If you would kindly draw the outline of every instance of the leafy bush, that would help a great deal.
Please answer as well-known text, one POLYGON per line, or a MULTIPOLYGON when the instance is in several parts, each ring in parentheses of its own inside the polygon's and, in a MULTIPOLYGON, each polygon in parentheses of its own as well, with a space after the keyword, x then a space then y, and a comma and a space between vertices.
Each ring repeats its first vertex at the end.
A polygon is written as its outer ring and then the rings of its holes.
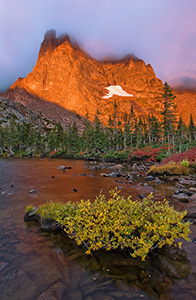
POLYGON ((116 151, 112 150, 111 150, 101 155, 101 159, 103 160, 116 161, 126 161, 128 157, 129 150, 124 150, 120 151, 114 150, 116 151))
MULTIPOLYGON (((94 202, 87 200, 82 200, 76 203, 48 203, 43 205, 38 208, 37 213, 42 219, 51 219, 59 223, 70 238, 74 239, 78 245, 86 246, 86 254, 91 254, 92 251, 103 249, 108 251, 116 249, 127 249, 132 257, 140 257, 144 260, 149 251, 158 247, 160 248, 166 245, 172 245, 177 238, 183 238, 188 241, 188 234, 190 233, 189 222, 184 223, 183 219, 187 212, 176 212, 173 207, 170 207, 167 201, 162 202, 154 202, 152 199, 152 193, 141 201, 132 201, 130 196, 126 199, 119 195, 119 190, 115 189, 110 191, 110 196, 107 200, 105 195, 101 193, 96 198, 94 202)), ((181 242, 175 245, 181 246, 181 242)))
POLYGON ((3 152, 3 158, 7 158, 8 157, 8 153, 7 152, 3 152))
POLYGON ((150 162, 156 162, 161 160, 167 156, 168 151, 168 147, 172 148, 172 146, 167 144, 166 144, 156 148, 154 148, 150 146, 148 146, 143 149, 139 149, 139 148, 134 151, 130 154, 129 153, 128 160, 134 159, 132 160, 139 160, 144 159, 150 162))
POLYGON ((187 160, 191 166, 193 164, 196 162, 196 147, 193 147, 193 148, 184 152, 180 153, 176 153, 170 156, 162 161, 162 164, 167 164, 168 162, 173 161, 177 163, 182 162, 180 161, 187 160))
POLYGON ((196 173, 196 161, 192 166, 193 169, 196 173))
POLYGON ((189 169, 186 165, 185 163, 178 163, 171 161, 166 164, 157 166, 155 165, 150 168, 148 172, 148 174, 155 175, 188 175, 189 173, 189 169))
POLYGON ((186 159, 184 159, 180 164, 188 168, 189 166, 189 161, 186 159))
POLYGON ((32 157, 33 152, 31 151, 26 151, 22 152, 22 157, 32 157))
POLYGON ((28 213, 32 212, 34 210, 34 206, 30 205, 28 207, 27 205, 25 212, 28 213))

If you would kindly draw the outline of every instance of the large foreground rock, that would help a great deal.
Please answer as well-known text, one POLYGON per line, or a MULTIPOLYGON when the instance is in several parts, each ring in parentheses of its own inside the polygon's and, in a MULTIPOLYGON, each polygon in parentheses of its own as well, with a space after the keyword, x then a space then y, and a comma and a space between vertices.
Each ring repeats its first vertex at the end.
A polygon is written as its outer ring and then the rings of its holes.
POLYGON ((196 201, 194 201, 190 203, 186 206, 187 213, 187 217, 190 218, 196 219, 196 201))

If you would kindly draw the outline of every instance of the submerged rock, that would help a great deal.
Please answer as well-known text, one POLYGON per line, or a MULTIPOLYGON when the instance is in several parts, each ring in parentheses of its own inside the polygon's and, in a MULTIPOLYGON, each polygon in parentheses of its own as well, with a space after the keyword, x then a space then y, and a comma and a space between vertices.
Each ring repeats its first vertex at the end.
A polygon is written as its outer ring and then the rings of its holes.
POLYGON ((0 296, 2 300, 5 299, 9 300, 14 299, 14 300, 25 299, 30 299, 34 298, 37 288, 36 284, 29 277, 22 269, 15 267, 9 267, 8 265, 2 270, 1 270, 0 291, 0 296))
POLYGON ((40 295, 37 299, 38 300, 61 300, 62 298, 63 293, 65 289, 65 286, 60 282, 58 282, 52 286, 47 290, 40 295))
POLYGON ((60 223, 59 225, 57 222, 51 220, 47 220, 47 219, 45 220, 40 222, 40 228, 44 231, 50 232, 62 230, 61 229, 60 223))

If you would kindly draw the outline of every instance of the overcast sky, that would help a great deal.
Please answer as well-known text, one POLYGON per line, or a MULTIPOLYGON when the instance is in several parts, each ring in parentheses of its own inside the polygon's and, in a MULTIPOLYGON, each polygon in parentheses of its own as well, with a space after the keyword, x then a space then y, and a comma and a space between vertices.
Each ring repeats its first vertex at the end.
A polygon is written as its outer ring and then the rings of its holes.
POLYGON ((68 34, 78 41, 81 47, 97 59, 113 56, 117 56, 121 57, 130 54, 134 54, 145 61, 146 64, 150 63, 154 69, 156 74, 163 82, 167 81, 171 84, 177 80, 183 82, 196 85, 196 0, 33 0, 29 1, 25 0, 0 0, 0 92, 9 87, 19 77, 25 77, 27 73, 31 72, 36 62, 39 49, 44 36, 45 32, 51 29, 55 29, 58 35, 64 33, 68 34))

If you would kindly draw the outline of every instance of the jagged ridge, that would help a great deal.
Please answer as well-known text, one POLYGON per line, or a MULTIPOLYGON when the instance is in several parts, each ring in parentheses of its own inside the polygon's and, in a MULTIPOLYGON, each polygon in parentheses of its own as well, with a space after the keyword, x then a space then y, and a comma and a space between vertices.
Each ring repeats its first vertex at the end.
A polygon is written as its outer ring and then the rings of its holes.
MULTIPOLYGON (((61 36, 57 38, 55 31, 48 31, 41 46, 37 62, 32 72, 28 74, 26 78, 19 78, 3 95, 8 98, 14 100, 19 100, 20 96, 20 89, 22 94, 27 90, 26 102, 30 103, 33 96, 55 103, 84 117, 88 114, 89 117, 92 122, 98 109, 100 113, 103 121, 106 125, 109 116, 113 111, 114 98, 116 99, 118 107, 119 115, 130 111, 131 105, 135 108, 136 114, 140 114, 149 115, 151 112, 158 116, 160 111, 160 102, 158 101, 162 92, 162 82, 155 75, 154 71, 150 65, 146 65, 142 60, 131 57, 127 57, 119 61, 114 61, 100 62, 87 55, 77 44, 72 42, 68 35, 61 36), (107 94, 106 87, 112 85, 119 85, 125 92, 134 96, 133 98, 128 97, 114 96, 108 99, 102 97, 107 94)), ((180 110, 183 118, 183 109, 180 110)))

